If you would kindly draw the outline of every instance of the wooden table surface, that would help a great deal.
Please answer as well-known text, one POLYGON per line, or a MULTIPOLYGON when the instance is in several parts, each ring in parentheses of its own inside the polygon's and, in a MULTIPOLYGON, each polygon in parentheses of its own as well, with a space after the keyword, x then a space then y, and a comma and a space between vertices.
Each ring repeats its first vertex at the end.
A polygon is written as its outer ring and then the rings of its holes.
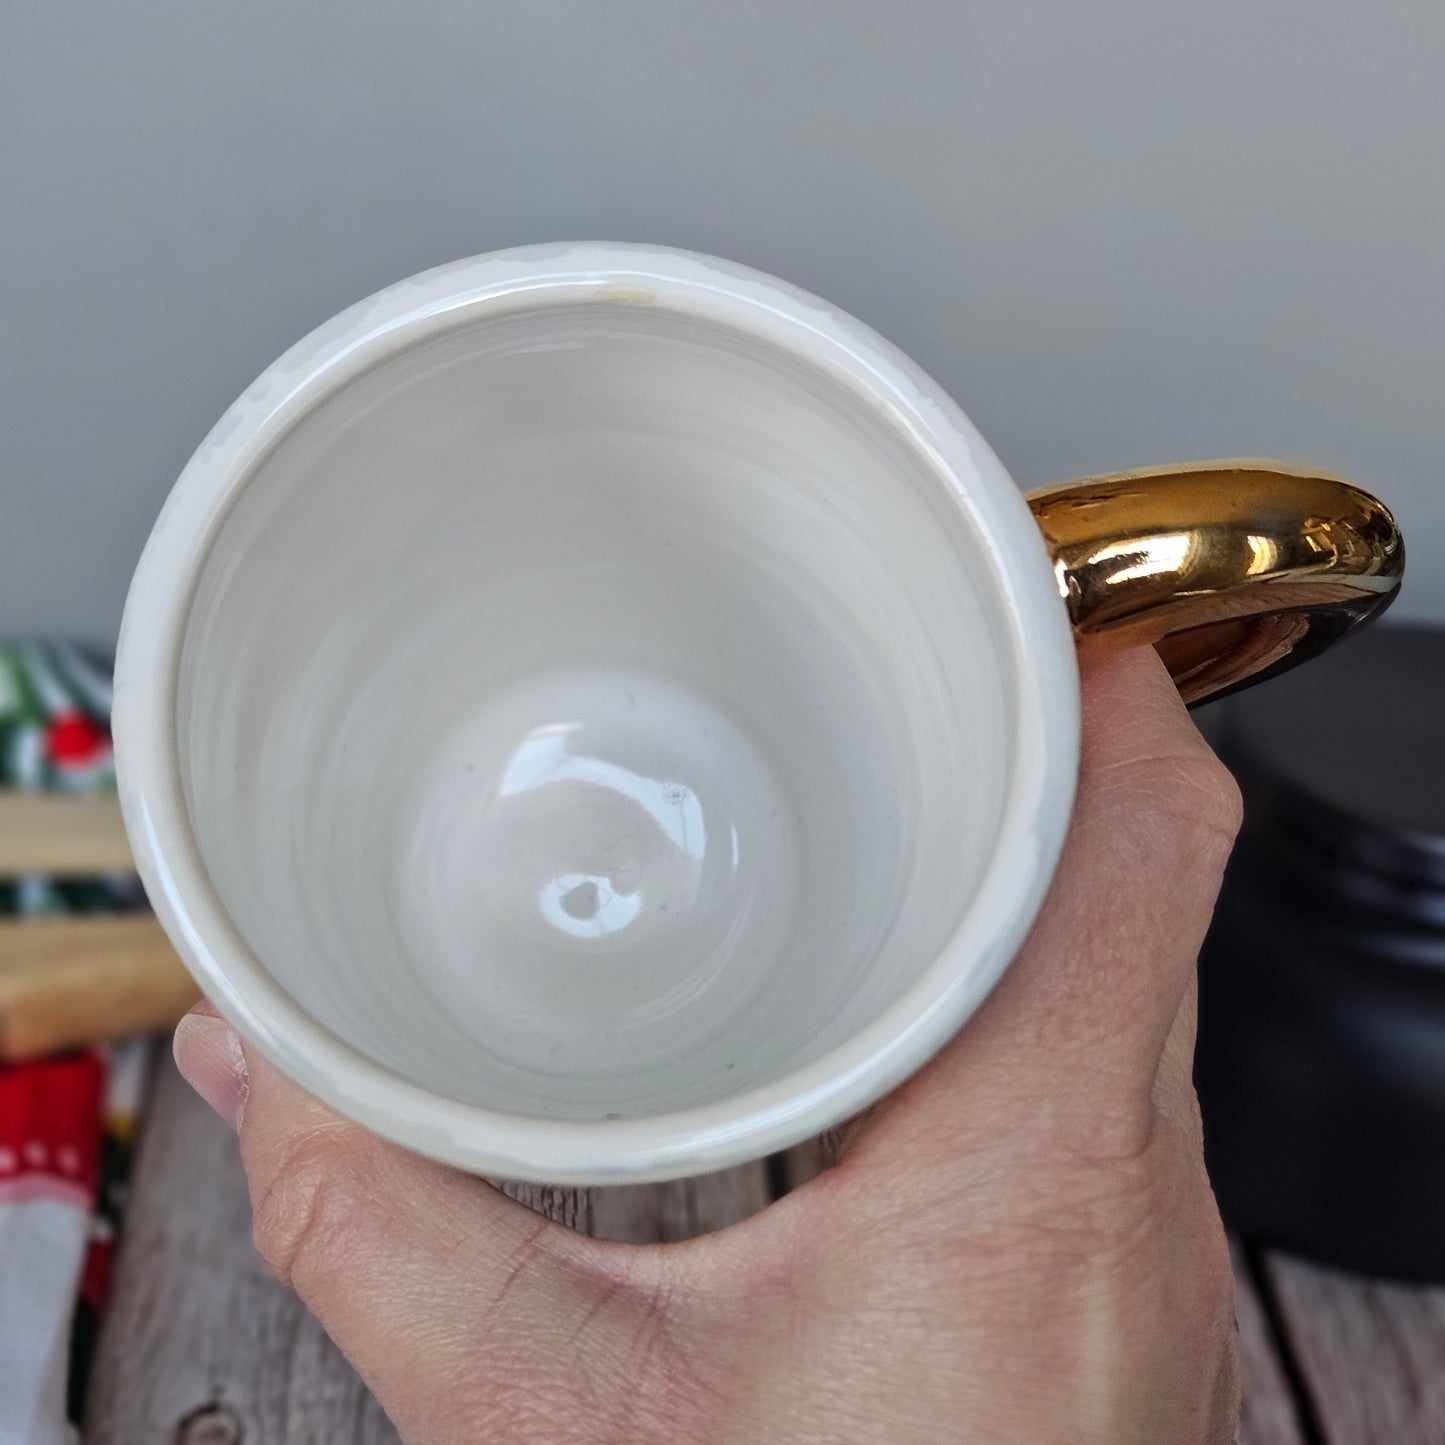
MULTIPOLYGON (((251 1246, 247 1195, 232 1136, 176 1075, 167 1056, 159 1071, 140 1149, 114 1289, 92 1376, 85 1433, 86 1445, 378 1445, 398 1439, 380 1408, 294 1296, 270 1277, 251 1246)), ((1378 1284, 1242 1247, 1236 1249, 1237 1304, 1246 1394, 1239 1438, 1243 1445, 1445 1445, 1445 1292, 1378 1284)), ((704 1178, 659 1186, 574 1193, 550 1190, 528 1201, 598 1235, 642 1241, 676 1240, 744 1217, 817 1167, 813 1149, 704 1178)))

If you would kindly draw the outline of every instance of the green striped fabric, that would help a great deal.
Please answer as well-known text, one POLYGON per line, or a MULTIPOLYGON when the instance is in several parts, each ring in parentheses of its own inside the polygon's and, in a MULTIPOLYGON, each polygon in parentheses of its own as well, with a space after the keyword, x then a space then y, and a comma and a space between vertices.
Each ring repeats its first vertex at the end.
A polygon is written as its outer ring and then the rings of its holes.
MULTIPOLYGON (((77 794, 115 791, 115 778, 109 724, 112 691, 109 664, 100 656, 67 640, 29 639, 0 644, 0 787, 33 792, 57 791, 77 794)), ((34 874, 0 879, 0 916, 108 911, 135 906, 142 900, 134 876, 58 880, 34 874)))

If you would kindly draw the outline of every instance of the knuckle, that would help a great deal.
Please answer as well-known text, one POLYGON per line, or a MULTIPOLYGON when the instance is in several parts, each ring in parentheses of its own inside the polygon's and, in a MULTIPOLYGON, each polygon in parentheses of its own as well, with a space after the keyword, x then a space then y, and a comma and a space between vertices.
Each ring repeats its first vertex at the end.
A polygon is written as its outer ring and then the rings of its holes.
POLYGON ((1203 1190, 1206 1203, 1202 1208, 1204 1218, 1199 1229, 1196 1243, 1204 1297, 1212 1306, 1217 1320, 1232 1322, 1235 1290, 1233 1261, 1227 1236, 1206 1183, 1203 1190))
POLYGON ((1202 845, 1223 858, 1232 846, 1242 823, 1242 796, 1233 775, 1201 738, 1196 744, 1156 756, 1143 757, 1115 765, 1108 786, 1126 795, 1128 803, 1136 810, 1163 824, 1166 836, 1159 841, 1192 848, 1202 845))
POLYGON ((259 1254, 278 1278, 303 1294, 341 1268, 346 1236, 345 1223, 364 1195, 366 1172, 360 1146, 347 1129, 320 1128, 294 1135, 283 1147, 265 1178, 253 1186, 253 1239, 259 1254))
POLYGON ((1233 775, 1209 747, 1201 742, 1186 768, 1188 781, 1187 794, 1197 806, 1197 819, 1203 827, 1229 845, 1233 844, 1242 823, 1243 807, 1241 791, 1233 775))
POLYGON ((1200 1370, 1200 1383, 1208 1394, 1202 1416, 1208 1421, 1206 1439, 1232 1440, 1240 1406, 1240 1367, 1234 1265, 1226 1235, 1216 1219, 1214 1227, 1204 1231, 1197 1245, 1198 1317, 1195 1328, 1200 1370))

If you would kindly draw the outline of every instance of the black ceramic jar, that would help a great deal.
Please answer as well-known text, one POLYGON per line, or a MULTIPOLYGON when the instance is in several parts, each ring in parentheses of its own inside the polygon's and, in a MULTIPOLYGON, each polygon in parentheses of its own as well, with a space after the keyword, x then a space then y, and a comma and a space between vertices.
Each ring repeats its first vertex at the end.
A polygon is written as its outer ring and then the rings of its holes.
POLYGON ((1445 631, 1400 627, 1370 629, 1309 666, 1213 709, 1207 729, 1244 790, 1246 819, 1201 961, 1198 1081, 1210 1171, 1226 1218, 1243 1236, 1361 1271, 1413 1279, 1445 1280, 1445 631))

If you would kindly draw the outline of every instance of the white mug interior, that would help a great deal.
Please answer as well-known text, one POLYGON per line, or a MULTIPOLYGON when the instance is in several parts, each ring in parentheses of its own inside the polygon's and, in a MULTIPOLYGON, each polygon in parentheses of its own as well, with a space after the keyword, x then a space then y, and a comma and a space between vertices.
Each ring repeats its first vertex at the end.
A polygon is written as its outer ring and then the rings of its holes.
POLYGON ((1077 755, 1077 694, 1072 647, 1044 548, 1012 483, 960 414, 914 367, 859 325, 766 278, 675 252, 576 248, 488 258, 395 288, 274 368, 188 470, 142 566, 122 642, 117 725, 127 812, 158 908, 194 969, 247 1035, 322 1096, 401 1141, 479 1169, 557 1179, 651 1178, 733 1161, 832 1123, 918 1065, 983 997, 1035 912, 1064 834, 1077 755), (168 718, 165 750, 139 730, 168 718))

